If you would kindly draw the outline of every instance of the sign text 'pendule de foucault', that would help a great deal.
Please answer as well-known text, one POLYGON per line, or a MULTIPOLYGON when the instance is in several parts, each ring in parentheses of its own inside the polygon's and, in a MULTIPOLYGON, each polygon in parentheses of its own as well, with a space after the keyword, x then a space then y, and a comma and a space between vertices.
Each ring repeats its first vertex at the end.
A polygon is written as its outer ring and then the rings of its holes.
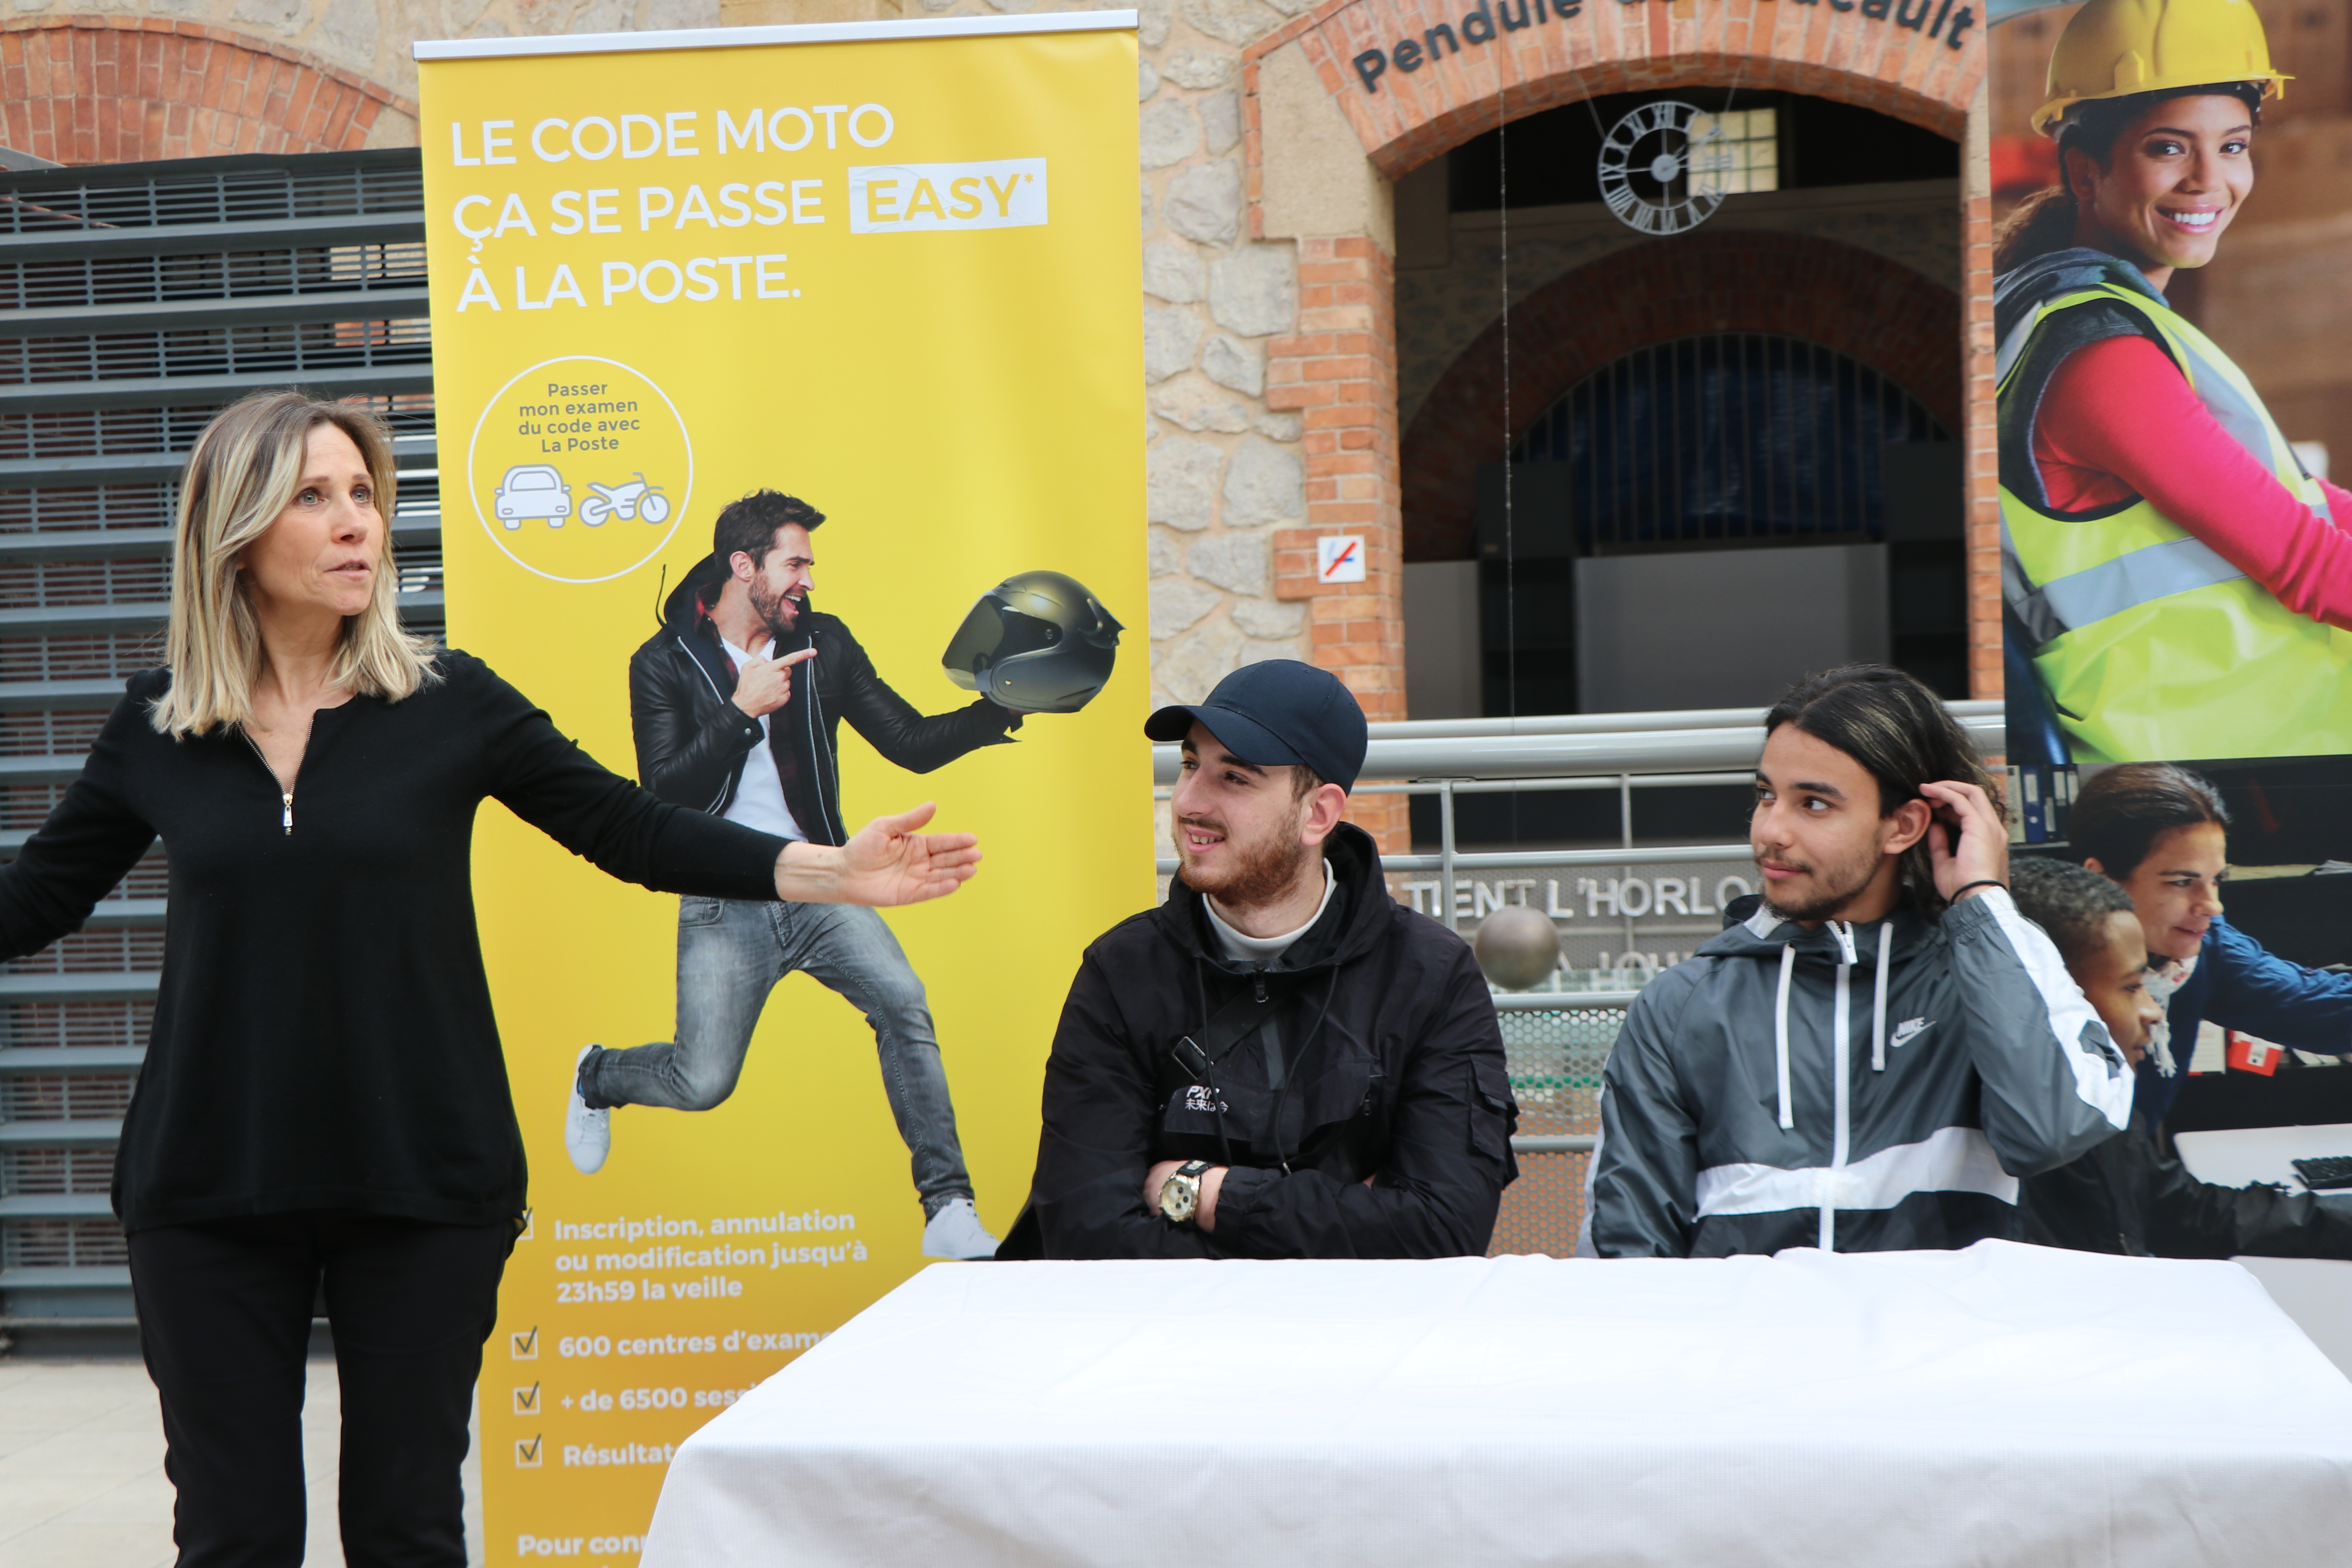
MULTIPOLYGON (((1407 74, 1467 47, 1490 44, 1504 33, 1578 18, 1584 11, 1583 0, 1478 0, 1455 24, 1442 21, 1416 37, 1401 38, 1386 49, 1373 47, 1356 54, 1350 61, 1365 92, 1376 95, 1381 79, 1391 67, 1407 74)), ((1979 20, 1973 5, 1950 0, 1787 0, 1790 5, 1818 5, 1939 38, 1954 50, 1963 48, 1963 37, 1979 20)), ((1617 0, 1622 5, 1643 5, 1655 0, 1617 0)))

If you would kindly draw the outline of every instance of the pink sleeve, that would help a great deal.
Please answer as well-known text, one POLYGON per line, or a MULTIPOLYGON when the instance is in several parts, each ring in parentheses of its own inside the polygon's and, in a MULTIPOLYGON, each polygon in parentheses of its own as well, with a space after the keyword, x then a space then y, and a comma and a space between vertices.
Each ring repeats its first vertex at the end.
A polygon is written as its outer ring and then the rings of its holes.
MULTIPOLYGON (((2292 611, 2352 629, 2352 536, 2315 515, 2263 465, 2221 428, 2162 349, 2144 337, 2105 339, 2071 353, 2053 374, 2040 409, 2035 434, 2036 457, 2113 476, 2268 590, 2292 611)), ((2330 486, 2327 498, 2335 521, 2352 527, 2352 495, 2330 486)))
POLYGON ((2325 479, 2319 481, 2325 492, 2331 516, 2339 529, 2352 530, 2352 491, 2347 491, 2325 479))

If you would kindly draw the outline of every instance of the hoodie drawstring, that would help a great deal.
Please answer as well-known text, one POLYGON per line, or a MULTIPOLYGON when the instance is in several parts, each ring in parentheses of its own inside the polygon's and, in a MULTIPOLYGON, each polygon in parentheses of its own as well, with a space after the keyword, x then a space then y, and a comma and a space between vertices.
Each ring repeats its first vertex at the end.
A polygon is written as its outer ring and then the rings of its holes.
MULTIPOLYGON (((1794 1130, 1789 1036, 1789 1013, 1792 974, 1796 953, 1794 942, 1783 943, 1775 1007, 1775 1037, 1779 1126, 1785 1130, 1794 1130)), ((1891 919, 1880 924, 1873 1011, 1873 1069, 1885 1071, 1893 922, 1891 919)), ((1851 927, 1832 921, 1828 927, 1843 951, 1850 966, 1858 962, 1851 927)))
MULTIPOLYGON (((1324 1026, 1336 994, 1336 986, 1341 963, 1334 963, 1321 1005, 1313 1023, 1295 1048, 1294 1061, 1303 1058, 1308 1047, 1324 1026)), ((1270 1136, 1277 1163, 1286 1175, 1290 1173, 1281 1137, 1281 1120, 1292 1075, 1285 1074, 1283 1085, 1276 1089, 1272 1116, 1270 1136)))
POLYGON ((1792 972, 1796 955, 1793 942, 1783 945, 1777 995, 1775 1021, 1779 1124, 1784 1130, 1794 1129, 1789 1042, 1789 1011, 1792 972))
POLYGON ((1893 922, 1890 919, 1880 925, 1873 1016, 1873 1070, 1879 1072, 1885 1071, 1887 1032, 1887 1008, 1890 957, 1893 942, 1893 922))
MULTIPOLYGON (((1233 1163, 1224 1114, 1224 1104, 1220 1085, 1216 1081, 1213 1064, 1209 1064, 1209 1070, 1202 1075, 1208 1081, 1204 1086, 1209 1091, 1213 1106, 1221 1156, 1226 1165, 1231 1166, 1233 1163)), ((1196 993, 1202 1020, 1201 1033, 1206 1034, 1210 1015, 1204 963, 1196 955, 1193 961, 1196 993)))

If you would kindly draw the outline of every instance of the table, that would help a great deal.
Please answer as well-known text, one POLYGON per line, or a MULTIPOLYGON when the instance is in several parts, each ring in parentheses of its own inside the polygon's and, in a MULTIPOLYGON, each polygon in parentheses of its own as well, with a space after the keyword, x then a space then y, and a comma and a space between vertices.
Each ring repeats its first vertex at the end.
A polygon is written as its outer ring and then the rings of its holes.
POLYGON ((646 1545, 644 1568, 744 1563, 1069 1568, 1452 1568, 1452 1564, 1688 1564, 1695 1568, 2300 1564, 2342 1560, 2352 1508, 2352 1387, 2235 1264, 2103 1258, 1988 1241, 1960 1252, 1640 1261, 1545 1259, 944 1265, 920 1273, 691 1436, 677 1454, 646 1545))
POLYGON ((2298 1193, 2307 1190, 2291 1163, 2293 1159, 2352 1154, 2352 1123, 2206 1131, 2176 1134, 2175 1143, 2183 1164, 2200 1180, 2240 1188, 2258 1182, 2276 1183, 2298 1193))
MULTIPOLYGON (((2339 1123, 2207 1131, 2178 1134, 2174 1140, 2183 1164, 2200 1180, 2234 1187, 2269 1181, 2298 1193, 2307 1190, 2290 1163, 2294 1158, 2352 1153, 2352 1124, 2339 1123)), ((2246 1258, 2238 1259, 2338 1367, 2352 1374, 2352 1260, 2246 1258)), ((2333 1194, 2339 1202, 2352 1202, 2352 1191, 2338 1190, 2333 1194)))

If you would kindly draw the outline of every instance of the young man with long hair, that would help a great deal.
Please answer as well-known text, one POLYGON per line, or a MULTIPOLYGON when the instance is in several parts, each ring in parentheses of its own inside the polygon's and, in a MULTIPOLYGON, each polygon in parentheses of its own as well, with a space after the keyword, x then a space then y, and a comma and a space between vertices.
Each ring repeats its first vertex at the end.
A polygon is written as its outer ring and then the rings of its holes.
POLYGON ((1632 1008, 1604 1071, 1602 1142, 1594 1158, 1589 1209, 1591 1248, 1602 1256, 1722 1256, 1810 1246, 1849 1251, 1962 1247, 1987 1237, 2018 1237, 2018 1180, 2081 1154, 2126 1125, 2134 1085, 2125 1059, 2045 935, 2019 915, 2007 889, 2007 837, 1997 789, 1966 734, 1929 690, 1901 671, 1863 664, 1803 680, 1768 713, 1750 838, 1765 892, 1727 909, 1729 929, 1647 985, 1632 1008))

